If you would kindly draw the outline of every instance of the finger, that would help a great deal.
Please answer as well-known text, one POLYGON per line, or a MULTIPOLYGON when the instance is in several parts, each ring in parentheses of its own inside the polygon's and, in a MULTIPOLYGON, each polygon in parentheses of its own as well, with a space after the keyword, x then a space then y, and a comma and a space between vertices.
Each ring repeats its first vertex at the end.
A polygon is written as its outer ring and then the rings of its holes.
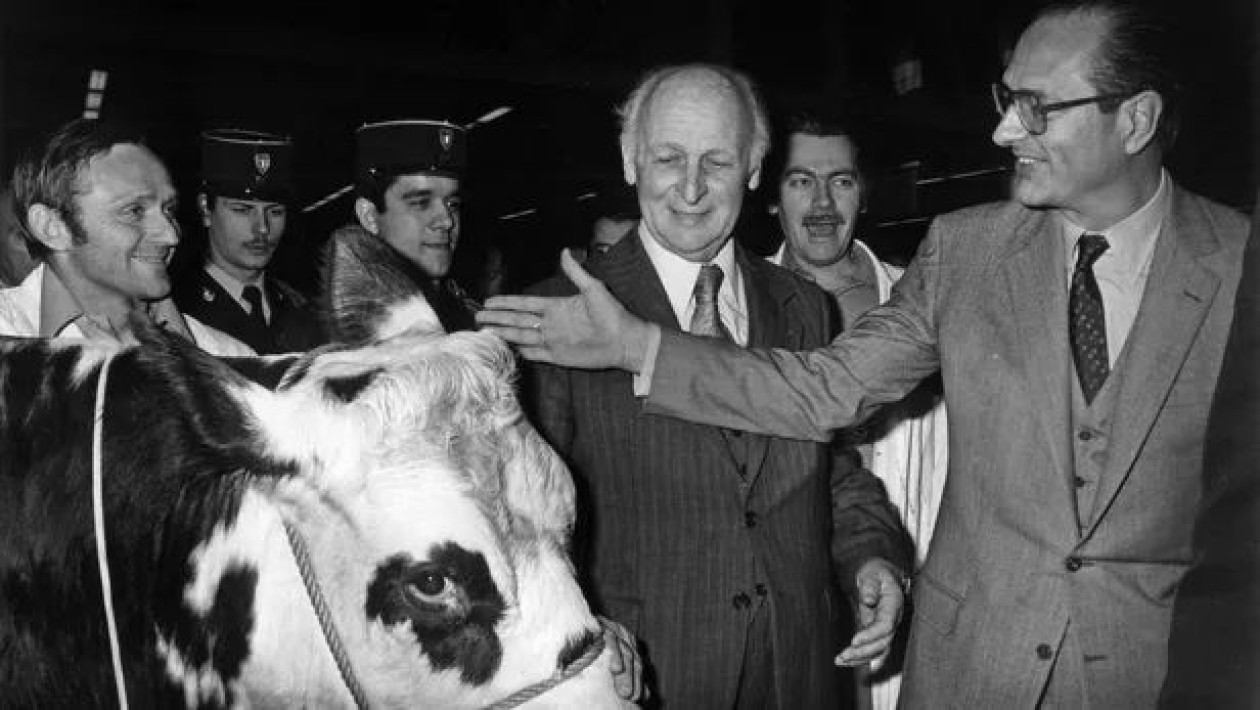
POLYGON ((493 333, 509 343, 522 347, 539 348, 545 347, 545 339, 538 329, 532 328, 511 327, 492 325, 485 325, 481 330, 493 333))
POLYGON ((843 666, 857 666, 872 662, 885 656, 891 646, 892 637, 889 636, 875 642, 858 645, 852 645, 842 651, 835 659, 835 664, 843 666))
POLYGON ((532 328, 542 320, 540 315, 524 311, 496 309, 483 309, 475 314, 476 320, 481 325, 496 325, 520 328, 532 328))
POLYGON ((611 672, 615 675, 624 673, 626 666, 624 659, 621 645, 616 635, 614 630, 609 627, 605 626, 604 631, 606 646, 609 650, 610 668, 611 672))
POLYGON ((557 299, 553 297, 517 295, 500 295, 488 298, 484 304, 484 309, 491 310, 520 311, 537 315, 543 313, 547 305, 557 299))
POLYGON ((594 286, 601 283, 599 280, 591 276, 577 261, 573 256, 570 250, 567 248, 562 251, 561 258, 561 266, 565 274, 581 291, 585 292, 594 286))

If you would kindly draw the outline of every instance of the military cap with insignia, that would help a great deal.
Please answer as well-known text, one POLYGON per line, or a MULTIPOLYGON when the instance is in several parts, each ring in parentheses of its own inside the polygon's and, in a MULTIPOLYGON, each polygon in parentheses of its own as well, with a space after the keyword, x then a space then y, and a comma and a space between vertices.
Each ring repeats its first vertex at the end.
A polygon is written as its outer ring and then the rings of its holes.
POLYGON ((430 174, 458 178, 462 177, 466 167, 466 129, 446 121, 418 120, 392 120, 362 125, 356 132, 356 177, 363 178, 417 174, 430 174))
POLYGON ((205 190, 217 196, 271 202, 287 202, 293 198, 292 171, 293 143, 288 137, 257 131, 233 129, 217 129, 203 132, 201 136, 202 150, 202 183, 205 190))

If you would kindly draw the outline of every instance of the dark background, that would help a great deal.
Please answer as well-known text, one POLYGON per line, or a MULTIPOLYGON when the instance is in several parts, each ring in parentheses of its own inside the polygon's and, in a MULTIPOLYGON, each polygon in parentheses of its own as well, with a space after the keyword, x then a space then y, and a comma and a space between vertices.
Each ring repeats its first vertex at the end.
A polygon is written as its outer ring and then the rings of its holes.
MULTIPOLYGON (((661 63, 702 59, 730 63, 758 79, 772 107, 828 101, 857 116, 874 193, 861 234, 885 255, 902 260, 912 251, 931 214, 1003 195, 1008 156, 988 140, 996 121, 987 86, 1001 74, 1004 57, 1034 7, 1032 0, 731 0, 430 0, 407 3, 187 2, 4 0, 0 6, 0 166, 7 174, 20 151, 48 130, 82 113, 90 70, 109 71, 102 116, 141 121, 171 169, 189 215, 197 182, 198 132, 209 127, 247 127, 287 133, 296 140, 299 200, 277 266, 299 285, 310 285, 312 258, 333 228, 352 220, 348 196, 307 212, 300 210, 349 183, 354 129, 366 121, 408 117, 469 122, 499 105, 514 111, 471 132, 462 259, 470 272, 487 243, 503 248, 516 287, 550 272, 560 246, 585 240, 596 194, 622 189, 613 108, 644 70, 661 63), (909 58, 921 66, 922 86, 902 94, 893 89, 892 68, 909 58)), ((1257 185, 1258 23, 1255 0, 1154 1, 1175 16, 1186 52, 1187 108, 1181 137, 1169 163, 1181 184, 1249 211, 1257 185)), ((771 230, 762 204, 772 180, 745 207, 744 239, 767 249, 771 230)), ((190 221, 184 237, 194 243, 202 231, 190 221)))

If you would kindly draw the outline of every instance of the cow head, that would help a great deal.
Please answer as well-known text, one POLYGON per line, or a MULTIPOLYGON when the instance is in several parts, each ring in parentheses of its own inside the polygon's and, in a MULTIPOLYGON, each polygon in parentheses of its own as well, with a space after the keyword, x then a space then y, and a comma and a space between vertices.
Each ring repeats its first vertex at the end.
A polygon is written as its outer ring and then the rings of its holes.
MULTIPOLYGON (((348 707, 353 703, 303 583, 303 566, 321 590, 350 669, 372 707, 480 708, 549 676, 581 654, 601 632, 576 584, 566 551, 575 505, 567 469, 523 418, 513 390, 514 361, 505 344, 487 333, 438 333, 431 310, 394 287, 397 274, 364 257, 371 243, 348 245, 335 260, 380 284, 376 293, 364 282, 342 283, 355 293, 330 320, 350 342, 301 355, 219 362, 170 335, 141 328, 141 347, 115 351, 40 343, 3 346, 0 457, 17 453, 25 471, 52 473, 39 462, 41 447, 12 443, 35 422, 19 422, 16 371, 25 358, 61 364, 60 401, 41 389, 26 403, 31 416, 63 417, 72 443, 90 428, 90 396, 105 360, 112 362, 105 406, 106 520, 131 682, 140 694, 165 685, 187 706, 348 707), (290 533, 302 540, 308 556, 299 563, 288 543, 290 533)), ((70 490, 64 529, 39 532, 43 540, 0 556, 7 598, 51 538, 62 555, 94 545, 82 520, 86 454, 75 453, 57 463, 56 486, 9 478, 0 494, 55 507, 58 493, 70 490)), ((604 656, 577 677, 538 698, 530 707, 619 707, 604 656)), ((84 625, 98 631, 99 593, 87 563, 65 573, 80 574, 84 625)), ((31 644, 35 631, 24 627, 16 636, 31 644)), ((28 513, 14 524, 40 527, 28 513)))

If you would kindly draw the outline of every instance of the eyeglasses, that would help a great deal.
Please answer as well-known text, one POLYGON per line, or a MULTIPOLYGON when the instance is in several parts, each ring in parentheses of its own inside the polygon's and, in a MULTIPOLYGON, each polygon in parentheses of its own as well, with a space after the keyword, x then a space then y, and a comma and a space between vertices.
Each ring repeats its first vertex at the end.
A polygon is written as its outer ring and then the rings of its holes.
POLYGON ((1050 112, 1062 110, 1104 101, 1129 98, 1132 94, 1102 94, 1080 99, 1051 103, 1042 103, 1042 98, 1038 93, 1025 90, 1013 90, 1002 83, 993 83, 991 87, 995 108, 1000 116, 1005 116, 1013 104, 1023 127, 1032 135, 1042 135, 1047 129, 1047 117, 1050 112))

